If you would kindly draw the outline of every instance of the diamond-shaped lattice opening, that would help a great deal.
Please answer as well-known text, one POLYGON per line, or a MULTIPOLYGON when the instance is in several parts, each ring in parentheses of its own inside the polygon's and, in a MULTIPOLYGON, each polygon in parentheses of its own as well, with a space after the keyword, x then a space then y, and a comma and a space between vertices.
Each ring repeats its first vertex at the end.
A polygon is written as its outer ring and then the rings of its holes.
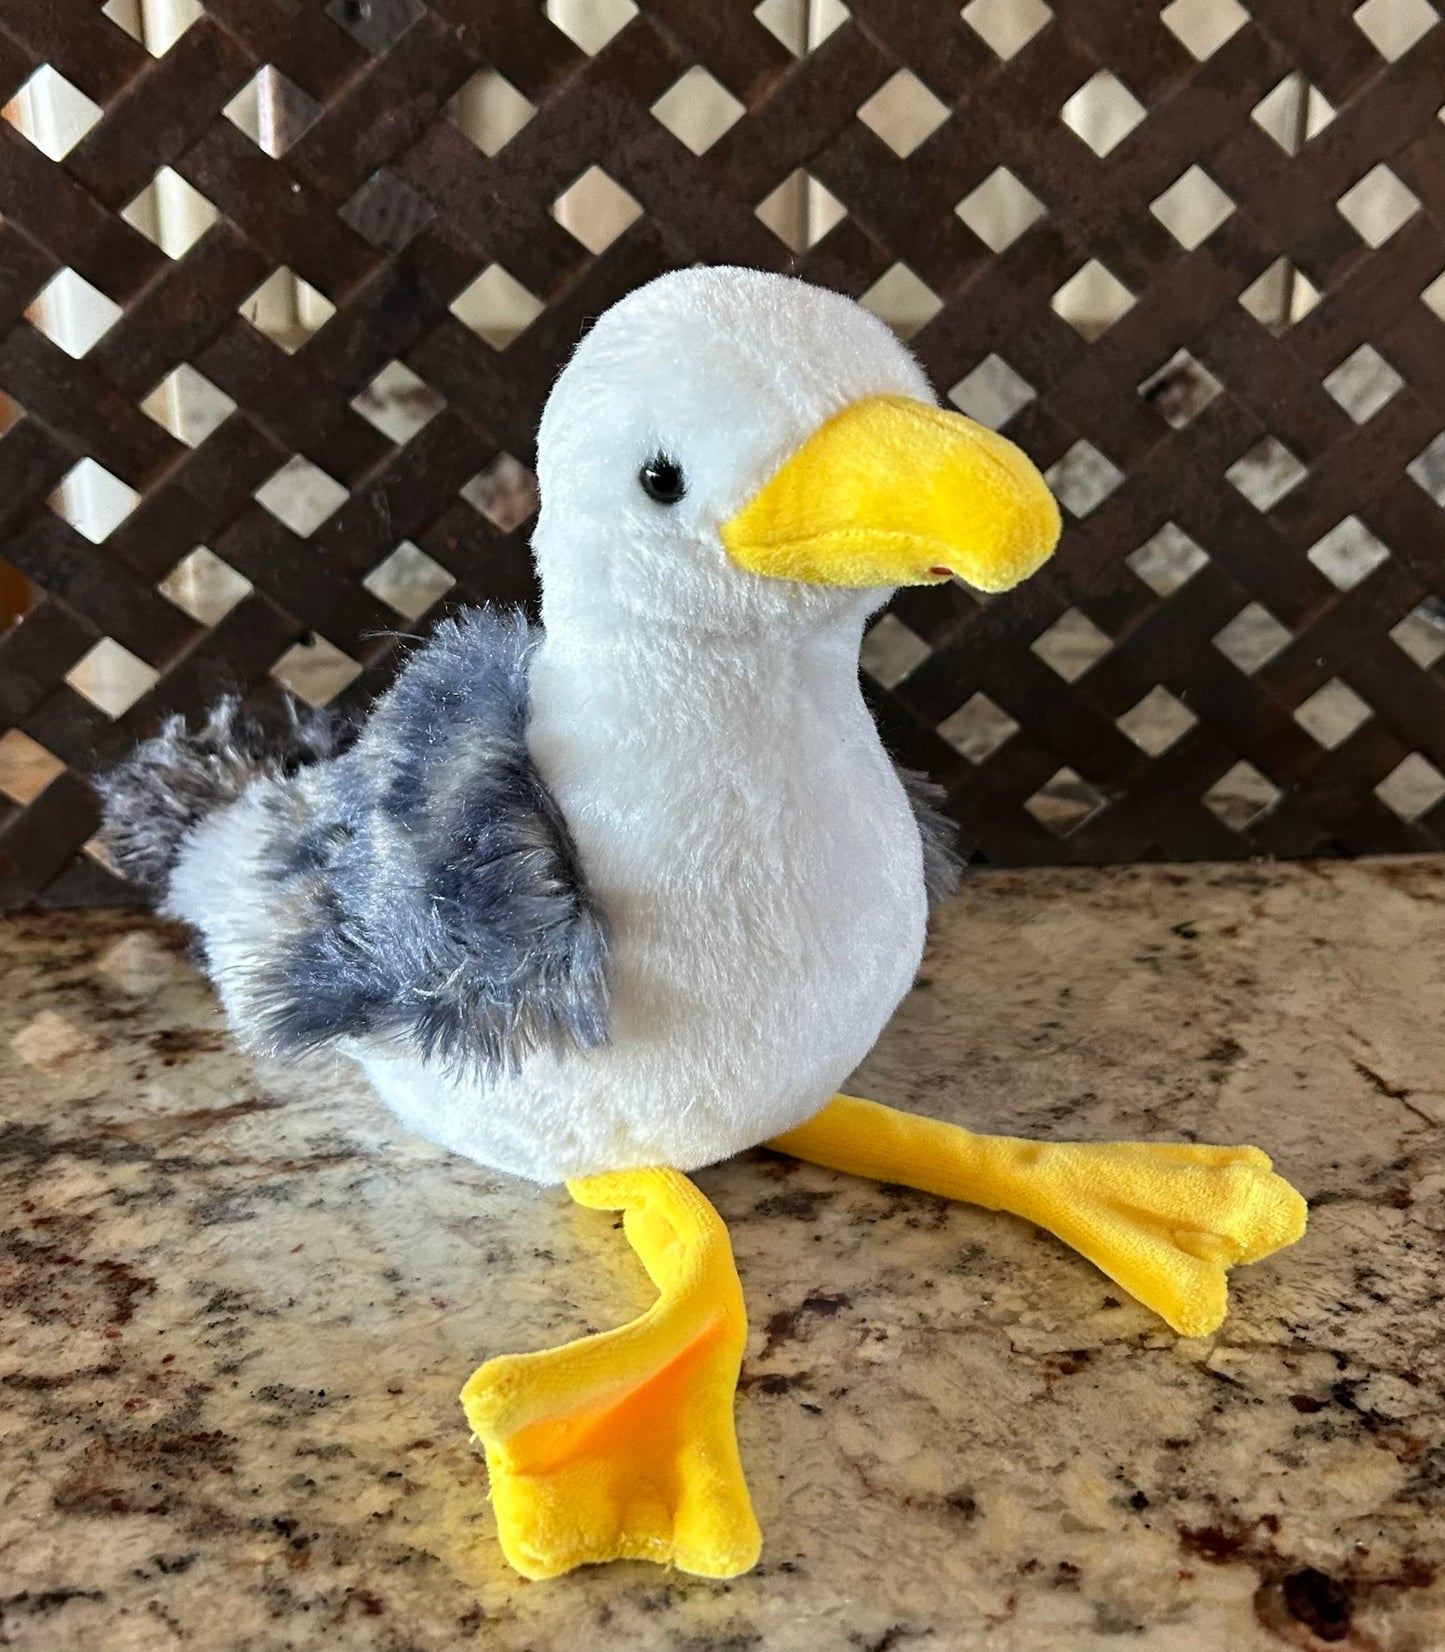
POLYGON ((1332 750, 1341 744, 1372 716, 1371 708, 1342 680, 1336 676, 1296 707, 1293 713, 1294 720, 1322 746, 1332 750))
POLYGON ((226 118, 269 157, 280 158, 320 116, 323 107, 272 64, 264 65, 221 110, 226 118))
POLYGON ((1118 321, 1135 303, 1134 295, 1099 260, 1091 259, 1052 295, 1049 306, 1087 341, 1099 337, 1118 321))
POLYGON ((1334 369, 1323 381, 1325 389, 1356 423, 1364 423, 1383 407, 1403 386, 1404 379, 1373 346, 1367 343, 1361 345, 1334 369))
POLYGON ((1059 770, 1034 794, 1025 802, 1024 807, 1038 822, 1057 837, 1064 838, 1079 828, 1102 808, 1106 800, 1102 794, 1069 766, 1059 770))
POLYGON ((1259 323, 1278 335, 1310 312, 1319 301, 1320 293, 1287 258, 1280 256, 1239 295, 1239 302, 1259 323))
POLYGON ((1445 321, 1445 271, 1430 283, 1420 294, 1421 300, 1439 320, 1445 321))
POLYGON ((124 219, 172 259, 181 258, 211 227, 221 215, 208 199, 169 166, 162 166, 152 180, 120 213, 124 219))
POLYGON ((1208 563, 1208 556, 1196 542, 1173 522, 1167 522, 1152 536, 1128 555, 1126 561, 1132 572, 1159 597, 1166 597, 1182 587, 1208 563))
POLYGON ((1405 823, 1413 822, 1438 805, 1445 796, 1445 778, 1435 766, 1418 751, 1410 754, 1374 788, 1375 795, 1405 823))
POLYGON ((850 18, 851 14, 841 0, 812 0, 806 9, 798 5, 797 0, 765 0, 753 8, 753 16, 795 56, 802 57, 819 46, 850 18))
POLYGON ((998 57, 1004 60, 1010 60, 1053 19, 1053 10, 1041 0, 971 0, 962 10, 963 20, 977 33, 998 57))
POLYGON ((370 176, 337 211, 339 220, 374 247, 393 255, 409 244, 436 217, 433 205, 397 174, 383 168, 370 176))
POLYGON ((1045 474, 1045 480, 1060 502, 1077 518, 1087 516, 1115 491, 1123 480, 1123 473, 1096 447, 1086 439, 1080 437, 1045 474))
POLYGON ((527 521, 539 504, 536 479, 531 470, 506 451, 500 453, 460 490, 460 496, 503 533, 510 533, 527 521))
POLYGON ((1071 608, 1030 644, 1031 650, 1047 665, 1067 682, 1075 682, 1109 652, 1113 645, 1111 639, 1077 609, 1071 608))
POLYGON ((141 31, 141 20, 127 0, 105 0, 99 11, 131 38, 139 41, 141 31))
POLYGON ((80 852, 118 878, 123 878, 124 875, 112 857, 111 853, 97 832, 80 845, 80 852))
POLYGON ((395 254, 414 240, 435 217, 435 208, 418 191, 396 174, 384 168, 372 174, 338 210, 338 218, 373 247, 389 254, 395 254))
POLYGON ((478 72, 461 87, 446 106, 445 115, 489 158, 500 152, 530 121, 536 113, 536 106, 496 70, 486 69, 478 72))
POLYGON ((303 701, 315 707, 327 704, 345 689, 360 672, 361 666, 323 636, 313 633, 286 651, 271 667, 270 674, 303 701))
POLYGON ((1019 723, 980 690, 975 693, 960 707, 936 727, 939 736, 970 763, 981 764, 1008 741, 1018 731, 1019 723))
POLYGON ((1149 756, 1158 757, 1175 744, 1198 720, 1194 713, 1161 685, 1153 688, 1129 710, 1114 721, 1122 733, 1149 756))
POLYGON ((1186 250, 1192 250, 1210 236, 1234 211, 1234 202, 1200 166, 1192 165, 1171 186, 1152 201, 1150 211, 1186 250))
POLYGON ((140 494, 92 459, 86 456, 70 469, 47 501, 51 509, 79 533, 94 543, 102 542, 132 513, 140 501, 140 494))
POLYGON ((109 850, 97 833, 81 844, 80 852, 93 861, 118 877, 124 876, 113 859, 109 850))
POLYGON ((1161 12, 1161 20, 1197 61, 1206 60, 1231 38, 1247 20, 1248 15, 1237 0, 1175 0, 1161 12))
POLYGON ((1201 801, 1228 828, 1237 832, 1243 831, 1271 809, 1283 794, 1272 782, 1250 763, 1242 760, 1235 764, 1203 794, 1201 801))
POLYGON ((942 300, 905 264, 899 262, 894 264, 860 296, 859 302, 888 324, 900 338, 908 339, 934 317, 942 307, 942 300))
POLYGON ((401 362, 394 359, 388 363, 350 403, 352 409, 397 445, 402 445, 421 431, 446 405, 443 397, 401 362))
POLYGON ((1307 473, 1307 469, 1284 444, 1272 435, 1267 435, 1225 471, 1225 477, 1258 511, 1267 512, 1297 486, 1307 473))
POLYGON ((1183 428, 1208 406, 1223 389, 1212 373, 1186 349, 1181 348, 1160 368, 1139 384, 1138 392, 1174 429, 1183 428))
POLYGON ((1214 646, 1242 673, 1251 677, 1284 649, 1291 640, 1291 632, 1259 603, 1252 601, 1229 621, 1212 639, 1214 646))
POLYGON ((634 197, 617 183, 599 166, 593 165, 553 202, 551 212, 556 221, 593 254, 601 254, 641 215, 642 209, 634 197))
POLYGON ((1334 119, 1335 110, 1323 94, 1298 71, 1292 71, 1252 110, 1252 118, 1287 154, 1294 156, 1334 119))
POLYGON ((498 263, 492 263, 462 291, 450 306, 451 313, 495 350, 502 351, 540 315, 545 306, 498 263))
POLYGON ((1239 295, 1239 303, 1262 325, 1278 336, 1309 313, 1319 301, 1320 293, 1288 259, 1281 255, 1239 295))
POLYGON ((216 624, 253 589, 251 582, 204 546, 198 546, 174 566, 157 588, 166 598, 199 623, 209 626, 216 624))
POLYGON ((0 736, 0 794, 23 806, 34 800, 65 767, 64 763, 41 745, 18 729, 11 728, 0 736))
POLYGON ((1420 209, 1420 200, 1388 167, 1380 162, 1336 201, 1337 208, 1366 243, 1372 247, 1379 247, 1420 209))
POLYGON ((1048 209, 1007 167, 999 166, 974 190, 956 206, 955 211, 968 228, 995 253, 1001 253, 1011 245, 1048 209))
POLYGON ((1441 508, 1445 510, 1445 431, 1425 447, 1406 468, 1407 473, 1441 508))
POLYGON ((589 56, 597 55, 637 14, 638 8, 631 0, 591 0, 579 6, 576 0, 546 0, 543 9, 547 18, 589 56))
POLYGON ((163 379, 140 404, 141 410, 187 446, 196 447, 214 432, 234 412, 236 404, 230 397, 188 364, 181 364, 163 379))
POLYGON ((158 679, 159 672, 111 638, 101 638, 65 675, 64 681, 112 719, 120 717, 148 692, 158 679))
POLYGON ((1392 62, 1405 54, 1439 21, 1437 13, 1427 0, 1368 0, 1353 13, 1353 20, 1383 58, 1392 62))
POLYGON ((690 69, 651 105, 651 113, 672 135, 695 155, 701 155, 713 146, 745 113, 745 106, 700 64, 690 69))
POLYGON ((322 469, 299 454, 295 454, 265 482, 253 492, 252 497, 294 533, 304 538, 326 521, 348 496, 348 490, 322 469))
POLYGON ((385 0, 380 6, 373 0, 329 0, 324 9, 327 16, 337 23, 370 53, 378 56, 395 43, 426 10, 421 0, 385 0))
POLYGON ((153 57, 163 56, 203 13, 199 0, 171 0, 166 6, 148 9, 142 30, 139 9, 132 0, 108 0, 101 8, 103 14, 146 47, 153 57))
POLYGON ((1389 549, 1353 514, 1346 517, 1311 546, 1307 553, 1309 561, 1340 591, 1352 590, 1389 557, 1389 549))
POLYGON ((103 109, 49 65, 38 67, 12 99, 0 109, 0 119, 11 124, 52 161, 61 161, 102 117, 103 109))
POLYGON ((335 313, 335 307, 325 296, 286 266, 282 264, 238 305, 238 312, 287 354, 292 354, 335 313))
POLYGON ((991 353, 947 391, 948 398, 966 415, 993 429, 1002 429, 1036 394, 1032 386, 997 354, 991 353))
POLYGON ((1295 155, 1334 119, 1335 110, 1322 93, 1299 72, 1295 71, 1288 75, 1253 108, 1252 118, 1288 155, 1295 155))
POLYGON ((436 604, 456 582, 452 575, 411 541, 404 541, 363 579, 362 585, 380 601, 409 620, 416 620, 436 604))
POLYGON ((908 157, 949 118, 949 110, 911 70, 900 69, 857 109, 858 119, 867 126, 900 158, 908 157))
POLYGON ((760 202, 755 209, 756 216, 794 252, 800 254, 817 243, 847 216, 847 209, 830 191, 802 168, 797 168, 760 202))
POLYGON ((53 343, 74 358, 83 357, 120 317, 122 308, 72 269, 66 267, 58 272, 34 299, 25 313, 28 320, 53 343))
POLYGON ((1437 599, 1427 599, 1398 622, 1389 633, 1391 640, 1423 670, 1429 670, 1445 653, 1445 605, 1437 599))
POLYGON ((1108 70, 1100 70, 1065 102, 1060 111, 1062 121, 1101 158, 1106 156, 1133 131, 1146 116, 1147 111, 1122 82, 1108 70))
POLYGON ((929 646, 895 615, 883 614, 870 628, 864 639, 860 657, 861 666, 868 676, 885 688, 892 688, 905 679, 930 653, 929 646))

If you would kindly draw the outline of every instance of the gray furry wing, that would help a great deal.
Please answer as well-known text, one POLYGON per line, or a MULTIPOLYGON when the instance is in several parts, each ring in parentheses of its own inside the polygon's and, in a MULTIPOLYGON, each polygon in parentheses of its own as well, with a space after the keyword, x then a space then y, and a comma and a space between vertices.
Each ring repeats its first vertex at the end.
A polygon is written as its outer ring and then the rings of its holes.
POLYGON ((956 893, 962 878, 964 862, 958 848, 958 825, 939 808, 946 796, 944 789, 921 772, 896 764, 896 771, 908 797, 922 841, 925 889, 930 907, 956 893))
POLYGON ((521 615, 474 610, 440 625, 376 706, 352 749, 273 792, 260 868, 274 892, 278 933, 240 995, 251 1024, 242 1029, 252 1043, 277 1055, 308 1051, 345 1039, 385 1040, 483 1076, 513 1069, 534 1050, 586 1051, 608 1039, 607 927, 590 893, 570 830, 527 750, 529 660, 537 639, 521 615))

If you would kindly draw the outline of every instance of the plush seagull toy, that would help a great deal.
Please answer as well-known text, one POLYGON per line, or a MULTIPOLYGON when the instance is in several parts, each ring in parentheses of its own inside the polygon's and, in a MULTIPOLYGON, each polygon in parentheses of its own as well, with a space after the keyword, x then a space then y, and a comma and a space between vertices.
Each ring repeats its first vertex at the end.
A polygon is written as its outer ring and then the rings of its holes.
POLYGON ((936 404, 920 367, 884 325, 848 299, 777 275, 720 267, 664 275, 601 316, 556 382, 538 436, 543 631, 484 611, 445 623, 413 657, 352 742, 300 717, 284 750, 268 748, 233 703, 195 735, 175 720, 105 781, 109 842, 118 860, 195 929, 235 1030, 251 1047, 276 1056, 330 1049, 352 1057, 407 1126, 461 1154, 625 1214, 625 1231, 661 1294, 635 1323, 551 1351, 492 1359, 467 1383, 462 1404, 486 1452, 504 1552, 531 1578, 626 1555, 722 1577, 750 1568, 761 1543, 738 1459, 732 1405, 745 1335, 744 1303, 724 1225, 685 1173, 760 1143, 829 1166, 1021 1214, 1050 1229, 1186 1335, 1210 1331, 1224 1316, 1227 1267, 1267 1255, 1303 1232, 1304 1204, 1257 1149, 1189 1145, 1043 1144, 986 1136, 837 1094, 911 986, 923 948, 928 898, 953 882, 946 826, 885 754, 858 688, 863 623, 894 587, 962 578, 988 592, 1009 588, 1043 564, 1060 533, 1057 507, 1033 465, 1007 440, 936 404))

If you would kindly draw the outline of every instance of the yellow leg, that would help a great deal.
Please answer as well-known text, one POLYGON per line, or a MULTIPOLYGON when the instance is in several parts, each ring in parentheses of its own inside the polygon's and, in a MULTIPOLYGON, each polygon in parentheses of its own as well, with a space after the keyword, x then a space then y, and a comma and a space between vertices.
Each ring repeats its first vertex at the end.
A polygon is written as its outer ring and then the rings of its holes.
POLYGON ((1060 1237, 1184 1336, 1206 1335, 1222 1322, 1227 1308, 1227 1268, 1260 1259, 1302 1237, 1307 1215, 1304 1199, 1271 1169, 1271 1160, 1257 1148, 1185 1144, 1049 1143, 973 1134, 958 1126, 893 1110, 858 1098, 839 1096, 811 1121, 767 1144, 775 1149, 825 1166, 1021 1215, 1060 1237))
POLYGON ((733 1420, 734 1396, 746 1334, 745 1308, 726 1229, 711 1205, 685 1176, 670 1169, 610 1173, 568 1184, 573 1199, 591 1208, 624 1210, 625 1233, 661 1294, 652 1307, 626 1326, 547 1351, 494 1358, 475 1372, 460 1396, 469 1422, 485 1448, 502 1548, 511 1564, 530 1579, 552 1577, 582 1563, 628 1558, 651 1560, 704 1576, 728 1578, 749 1570, 759 1557, 760 1537, 742 1473, 733 1420))

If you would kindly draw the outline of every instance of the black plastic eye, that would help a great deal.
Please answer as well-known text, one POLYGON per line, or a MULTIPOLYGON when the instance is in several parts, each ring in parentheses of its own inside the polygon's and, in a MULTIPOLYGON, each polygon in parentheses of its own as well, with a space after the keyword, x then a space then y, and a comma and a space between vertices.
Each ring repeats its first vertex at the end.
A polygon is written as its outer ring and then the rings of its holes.
POLYGON ((676 461, 662 454, 656 454, 645 463, 639 473, 639 483, 649 498, 661 504, 672 505, 680 501, 686 493, 686 480, 681 467, 676 461))

